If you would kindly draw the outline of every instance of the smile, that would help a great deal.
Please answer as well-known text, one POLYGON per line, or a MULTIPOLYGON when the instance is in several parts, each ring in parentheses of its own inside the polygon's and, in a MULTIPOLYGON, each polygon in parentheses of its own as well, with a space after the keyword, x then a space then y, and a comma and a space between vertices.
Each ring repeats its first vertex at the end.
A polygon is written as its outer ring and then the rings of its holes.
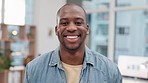
POLYGON ((63 37, 67 40, 66 41, 73 43, 78 41, 80 37, 80 35, 67 35, 63 37))
POLYGON ((78 36, 66 36, 66 38, 73 39, 80 37, 78 36))

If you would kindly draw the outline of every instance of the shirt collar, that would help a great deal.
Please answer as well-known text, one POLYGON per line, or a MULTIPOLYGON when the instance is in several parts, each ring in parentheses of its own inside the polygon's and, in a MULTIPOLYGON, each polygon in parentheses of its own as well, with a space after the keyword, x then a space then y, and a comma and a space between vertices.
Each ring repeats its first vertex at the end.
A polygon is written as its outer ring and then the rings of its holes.
MULTIPOLYGON (((51 59, 49 63, 50 66, 55 66, 56 65, 60 68, 62 68, 60 59, 59 50, 59 46, 58 48, 54 50, 51 56, 51 59)), ((95 65, 94 64, 94 58, 91 51, 90 50, 86 45, 85 48, 85 52, 84 63, 83 64, 85 68, 87 64, 95 65)))
POLYGON ((92 65, 93 67, 94 65, 94 58, 90 49, 86 46, 85 47, 85 51, 84 64, 83 62, 84 67, 88 64, 92 65))
POLYGON ((51 60, 49 61, 49 65, 52 66, 59 65, 61 63, 60 58, 59 51, 59 47, 55 49, 51 55, 51 60))

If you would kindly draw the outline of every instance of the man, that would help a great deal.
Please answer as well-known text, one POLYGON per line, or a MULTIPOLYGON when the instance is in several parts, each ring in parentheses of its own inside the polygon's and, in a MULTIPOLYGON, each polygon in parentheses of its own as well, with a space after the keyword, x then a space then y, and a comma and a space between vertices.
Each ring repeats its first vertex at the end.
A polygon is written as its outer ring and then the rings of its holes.
POLYGON ((26 67, 26 69, 24 83, 122 83, 122 78, 117 66, 112 62, 108 59, 100 54, 92 51, 88 48, 86 47, 84 42, 86 37, 89 32, 89 26, 87 25, 86 18, 86 13, 84 9, 77 5, 73 4, 66 4, 60 8, 57 14, 57 24, 55 28, 56 35, 57 35, 60 42, 60 46, 56 49, 48 53, 42 55, 38 57, 29 63, 26 67))

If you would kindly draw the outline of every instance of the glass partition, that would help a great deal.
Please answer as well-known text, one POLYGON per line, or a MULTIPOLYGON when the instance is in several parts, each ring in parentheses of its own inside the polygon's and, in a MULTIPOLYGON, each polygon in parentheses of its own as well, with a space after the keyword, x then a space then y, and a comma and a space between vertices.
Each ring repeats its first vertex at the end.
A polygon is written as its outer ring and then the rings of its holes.
POLYGON ((109 1, 111 0, 82 0, 82 4, 84 8, 88 10, 95 9, 108 9, 109 8, 110 2, 109 1))
POLYGON ((33 21, 33 12, 34 0, 25 0, 25 24, 27 25, 31 25, 33 21))
POLYGON ((120 11, 116 13, 116 32, 115 36, 116 34, 115 41, 115 62, 117 62, 118 56, 122 55, 133 56, 148 56, 148 10, 135 10, 131 11, 120 11))
POLYGON ((108 30, 109 24, 108 26, 109 21, 108 14, 110 13, 106 12, 102 12, 100 13, 95 13, 89 14, 89 22, 91 34, 90 39, 90 48, 95 51, 99 52, 104 55, 107 56, 108 40, 108 30))
POLYGON ((117 7, 118 6, 139 6, 148 5, 148 0, 116 0, 117 7))

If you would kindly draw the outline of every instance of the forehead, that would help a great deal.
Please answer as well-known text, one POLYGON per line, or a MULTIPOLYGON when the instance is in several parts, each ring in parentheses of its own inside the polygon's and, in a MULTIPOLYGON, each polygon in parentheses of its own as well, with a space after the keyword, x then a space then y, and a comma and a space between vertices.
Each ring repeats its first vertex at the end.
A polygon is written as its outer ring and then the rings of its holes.
POLYGON ((60 19, 63 18, 81 18, 85 20, 86 16, 85 17, 85 12, 84 11, 81 7, 73 5, 69 5, 62 7, 59 12, 58 16, 60 19))

